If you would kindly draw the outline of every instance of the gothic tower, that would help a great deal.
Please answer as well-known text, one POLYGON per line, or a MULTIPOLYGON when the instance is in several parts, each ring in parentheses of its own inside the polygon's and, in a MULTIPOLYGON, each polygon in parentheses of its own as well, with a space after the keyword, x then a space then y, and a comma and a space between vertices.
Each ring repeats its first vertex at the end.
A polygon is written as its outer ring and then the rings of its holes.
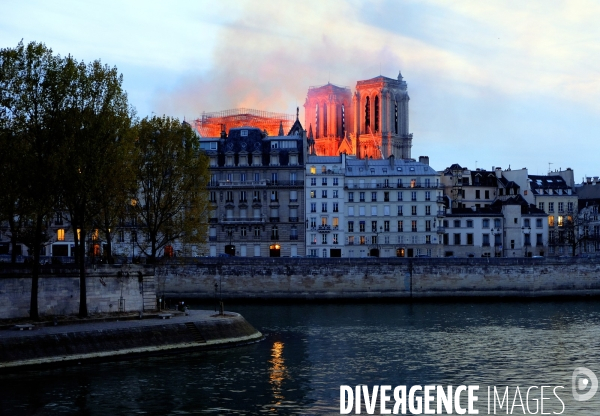
POLYGON ((326 156, 336 156, 344 152, 349 154, 354 153, 351 139, 349 135, 352 131, 353 120, 351 107, 352 103, 352 97, 351 90, 346 87, 340 87, 329 83, 319 87, 310 87, 305 102, 305 126, 313 130, 314 146, 316 154, 326 156))
POLYGON ((408 111, 409 97, 407 91, 407 85, 400 72, 398 78, 394 79, 380 76, 367 80, 357 82, 356 91, 353 97, 353 107, 354 123, 353 130, 356 137, 356 155, 361 158, 387 158, 393 154, 396 158, 407 159, 411 158, 412 136, 409 132, 409 125, 408 111))

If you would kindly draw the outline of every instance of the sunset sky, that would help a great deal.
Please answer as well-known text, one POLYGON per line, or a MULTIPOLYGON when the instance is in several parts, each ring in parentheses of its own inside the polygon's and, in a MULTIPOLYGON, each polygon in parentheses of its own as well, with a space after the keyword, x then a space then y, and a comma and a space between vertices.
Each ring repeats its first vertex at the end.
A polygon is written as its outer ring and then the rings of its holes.
POLYGON ((192 1, 160 2, 106 1, 100 2, 4 0, 0 20, 0 47, 15 47, 20 40, 43 42, 60 55, 70 54, 82 61, 100 60, 122 71, 129 98, 140 117, 165 114, 192 120, 202 113, 242 107, 294 114, 298 105, 304 123, 303 105, 308 87, 328 83, 355 88, 356 81, 382 75, 395 78, 401 69, 410 95, 410 129, 414 134, 412 156, 429 155, 431 166, 440 171, 455 162, 470 168, 529 168, 530 174, 546 174, 550 161, 552 169, 573 167, 577 183, 585 176, 600 176, 600 31, 600 2, 580 0, 560 1, 400 0, 378 1, 192 1))

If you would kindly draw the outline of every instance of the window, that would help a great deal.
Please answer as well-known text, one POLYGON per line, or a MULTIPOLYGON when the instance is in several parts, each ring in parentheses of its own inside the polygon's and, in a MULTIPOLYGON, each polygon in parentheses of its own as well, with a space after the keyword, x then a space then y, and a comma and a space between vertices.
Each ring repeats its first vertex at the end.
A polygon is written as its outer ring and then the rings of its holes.
POLYGON ((316 217, 311 217, 310 222, 310 226, 312 229, 316 228, 316 217))
POLYGON ((311 178, 311 182, 310 185, 312 186, 316 186, 316 178, 311 178))
POLYGON ((350 245, 354 245, 354 236, 349 236, 348 239, 348 244, 350 245))
POLYGON ((60 241, 64 241, 65 239, 65 230, 63 229, 58 229, 57 232, 57 240, 60 241))
POLYGON ((477 199, 481 199, 480 192, 480 190, 475 190, 475 198, 477 199))
POLYGON ((564 225, 564 217, 562 216, 558 216, 558 227, 563 227, 564 225))
POLYGON ((360 243, 361 245, 365 245, 366 244, 366 240, 365 236, 360 236, 360 243))
POLYGON ((485 246, 490 246, 490 243, 489 234, 483 234, 482 237, 482 245, 485 246))
POLYGON ((495 219, 494 222, 494 227, 496 228, 500 228, 501 226, 501 219, 495 219))
POLYGON ((271 239, 274 240, 278 240, 279 238, 278 232, 278 228, 277 226, 273 226, 271 232, 271 239))
POLYGON ((316 203, 311 203, 310 206, 310 212, 315 213, 316 211, 316 203))
MULTIPOLYGON (((426 235, 425 238, 425 244, 431 244, 431 235, 426 235)), ((428 250, 428 254, 430 257, 431 253, 430 255, 430 250, 428 250)))
POLYGON ((432 221, 429 220, 425 221, 425 230, 426 232, 430 232, 431 230, 431 222, 432 221))
POLYGON ((538 204, 538 208, 543 211, 544 209, 544 202, 539 202, 538 204))
POLYGON ((400 219, 397 223, 398 228, 398 232, 403 232, 403 221, 401 220, 400 219))
POLYGON ((431 199, 431 193, 430 191, 426 191, 425 194, 425 199, 426 201, 430 201, 431 199))
POLYGON ((425 215, 431 215, 431 207, 429 206, 425 206, 425 215))
POLYGON ((248 130, 244 130, 246 129, 240 131, 240 136, 245 137, 249 136, 248 135, 248 130))
POLYGON ((122 231, 119 231, 118 236, 118 242, 122 242, 121 243, 125 242, 125 235, 124 231, 120 230, 122 231))
POLYGON ((315 166, 311 166, 310 169, 310 174, 314 174, 312 175, 316 174, 316 168, 315 166))
POLYGON ((243 227, 240 227, 240 236, 242 237, 246 237, 247 235, 247 228, 245 226, 241 226, 243 227))
POLYGON ((271 180, 272 184, 277 184, 278 182, 278 173, 274 172, 272 173, 271 174, 271 180))
POLYGON ((333 205, 333 212, 339 212, 339 204, 336 202, 334 202, 333 205))
POLYGON ((332 191, 333 193, 332 197, 334 198, 338 198, 338 190, 334 190, 332 191))
POLYGON ((466 244, 469 245, 473 245, 474 243, 473 235, 472 233, 468 233, 466 236, 466 244))
POLYGON ((401 216, 403 215, 403 207, 404 206, 400 205, 396 208, 398 208, 398 214, 396 215, 401 216))
POLYGON ((485 190, 485 199, 490 199, 490 192, 489 190, 485 190))
POLYGON ((473 226, 473 220, 466 220, 466 227, 468 228, 472 228, 473 226))
POLYGON ((339 178, 335 177, 334 179, 333 177, 333 184, 334 186, 338 186, 339 184, 339 178))
POLYGON ((245 191, 240 191, 240 202, 247 202, 247 192, 245 191))
POLYGON ((332 244, 338 244, 338 234, 332 234, 332 244))
POLYGON ((327 203, 322 203, 322 212, 327 212, 327 203))
POLYGON ((377 232, 377 221, 371 221, 371 231, 373 232, 377 232))
POLYGON ((524 218, 524 227, 530 227, 530 219, 526 218, 525 220, 524 218))
POLYGON ((411 191, 411 199, 412 201, 416 201, 417 199, 417 192, 415 191, 411 191))
POLYGON ((390 198, 389 200, 389 192, 384 192, 384 202, 389 202, 390 198))
POLYGON ((490 220, 488 219, 483 219, 482 224, 484 229, 485 228, 489 228, 490 220))
POLYGON ((398 191, 397 199, 398 201, 402 201, 403 199, 403 193, 402 191, 398 191))
POLYGON ((542 246, 543 244, 543 234, 539 233, 537 234, 536 235, 536 246, 542 246))
POLYGON ((454 245, 460 245, 461 243, 461 234, 457 233, 456 233, 452 236, 454 236, 454 245))
POLYGON ((564 203, 562 202, 558 202, 558 212, 560 213, 564 212, 564 203))
POLYGON ((568 208, 567 208, 569 213, 572 213, 573 212, 573 208, 574 204, 573 202, 568 202, 568 208))
POLYGON ((372 216, 376 216, 378 215, 377 210, 377 206, 371 206, 371 214, 372 216))
POLYGON ((411 222, 411 231, 413 232, 417 232, 417 222, 418 221, 414 220, 412 221, 411 222))
POLYGON ((322 198, 327 198, 327 190, 322 190, 322 198))
POLYGON ((550 227, 554 227, 554 216, 549 216, 548 219, 548 226, 550 227))
POLYGON ((366 228, 365 221, 360 221, 359 226, 359 232, 365 232, 366 228))
POLYGON ((278 202, 278 191, 271 191, 271 201, 274 202, 278 202))
POLYGON ((542 228, 543 224, 542 223, 542 219, 536 219, 536 228, 542 228))
POLYGON ((548 205, 548 212, 552 213, 553 211, 554 213, 554 204, 553 202, 549 202, 548 205))
POLYGON ((324 177, 322 179, 322 184, 323 186, 327 186, 327 179, 328 178, 324 177))
POLYGON ((390 214, 390 207, 389 205, 385 205, 384 208, 384 214, 385 216, 389 216, 390 214))
POLYGON ((354 216, 354 207, 348 207, 348 216, 354 216))
POLYGON ((348 202, 354 202, 354 192, 349 192, 348 195, 348 202))
POLYGON ((417 215, 417 206, 413 206, 415 205, 411 206, 411 215, 417 215))
POLYGON ((327 235, 329 234, 324 233, 326 234, 322 234, 322 244, 327 244, 327 235))
POLYGON ((253 202, 260 202, 261 198, 260 195, 260 191, 253 191, 253 202))
POLYGON ((359 216, 365 216, 366 212, 366 210, 365 206, 360 206, 359 209, 359 216))
POLYGON ((454 220, 454 228, 460 228, 461 226, 461 221, 459 220, 454 220))
POLYGON ((260 229, 259 227, 255 227, 254 230, 254 237, 256 238, 260 238, 261 232, 260 233, 260 229))
POLYGON ((390 230, 390 222, 388 221, 384 221, 384 231, 389 232, 390 230))
POLYGON ((354 222, 352 221, 348 221, 348 232, 354 232, 354 222))
POLYGON ((377 192, 371 192, 371 200, 372 202, 376 202, 377 200, 377 192))

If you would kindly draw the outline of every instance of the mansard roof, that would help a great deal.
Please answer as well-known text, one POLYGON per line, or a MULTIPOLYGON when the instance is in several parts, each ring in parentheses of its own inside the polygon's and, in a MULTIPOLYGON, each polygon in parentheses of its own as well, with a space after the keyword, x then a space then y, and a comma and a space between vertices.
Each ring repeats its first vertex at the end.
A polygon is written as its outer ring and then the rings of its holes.
POLYGON ((564 190, 571 189, 562 177, 555 175, 545 176, 547 175, 528 175, 530 182, 530 186, 533 192, 537 194, 542 194, 544 190, 549 189, 560 189, 564 190))
POLYGON ((394 159, 392 156, 392 160, 388 159, 346 159, 346 176, 351 176, 355 177, 360 176, 407 176, 430 175, 439 175, 438 172, 426 164, 415 161, 411 159, 394 159))

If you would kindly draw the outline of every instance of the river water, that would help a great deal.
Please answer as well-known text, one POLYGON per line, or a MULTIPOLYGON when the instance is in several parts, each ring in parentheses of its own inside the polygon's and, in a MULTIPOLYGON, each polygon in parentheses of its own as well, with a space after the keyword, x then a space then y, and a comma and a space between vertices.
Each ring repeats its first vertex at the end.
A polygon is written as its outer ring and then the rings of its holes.
POLYGON ((376 385, 407 386, 436 384, 444 386, 479 385, 477 408, 480 414, 488 414, 487 387, 496 385, 500 399, 508 387, 508 397, 502 409, 497 406, 496 414, 504 414, 510 400, 512 414, 533 413, 539 403, 541 386, 553 386, 545 391, 544 411, 573 415, 600 415, 600 392, 589 401, 574 401, 571 389, 571 376, 576 367, 586 367, 600 376, 600 300, 583 301, 463 302, 446 302, 283 305, 228 304, 227 309, 239 312, 267 337, 264 341, 239 348, 141 359, 125 362, 83 364, 74 367, 0 375, 0 415, 94 415, 281 414, 340 414, 340 385, 376 385), (516 386, 520 389, 521 406, 516 398, 516 386), (536 386, 528 398, 525 393, 530 386, 536 386))

